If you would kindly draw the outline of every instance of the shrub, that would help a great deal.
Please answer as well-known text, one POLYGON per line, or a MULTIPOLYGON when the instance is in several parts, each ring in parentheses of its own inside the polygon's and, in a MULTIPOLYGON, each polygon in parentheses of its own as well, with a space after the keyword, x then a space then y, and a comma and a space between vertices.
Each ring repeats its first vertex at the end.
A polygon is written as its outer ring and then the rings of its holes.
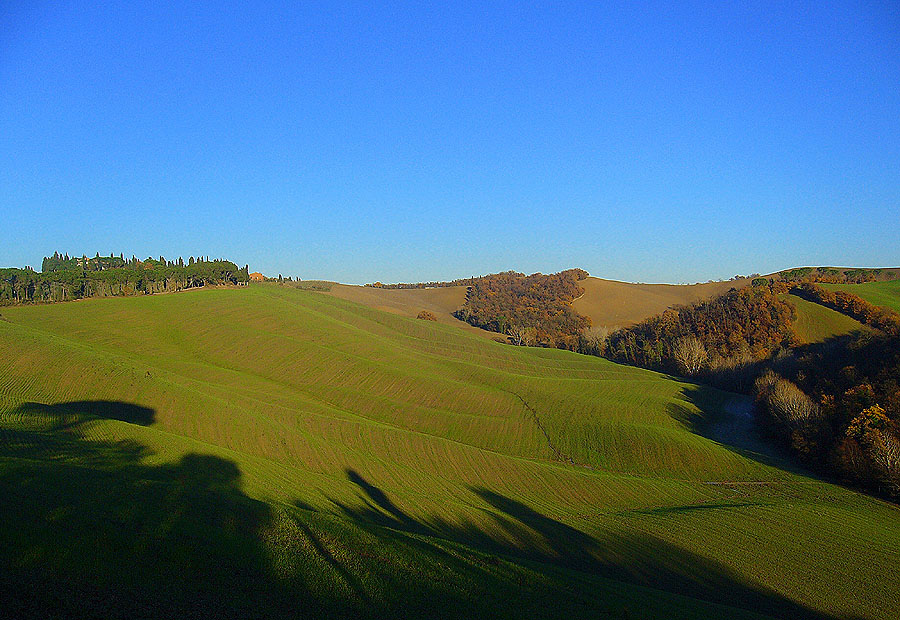
POLYGON ((770 406, 774 414, 789 426, 801 426, 814 420, 818 415, 818 406, 803 392, 793 383, 784 379, 778 379, 775 384, 769 399, 770 406))
POLYGON ((513 344, 520 346, 532 346, 536 344, 537 330, 533 327, 514 326, 509 329, 508 333, 512 340, 513 344))

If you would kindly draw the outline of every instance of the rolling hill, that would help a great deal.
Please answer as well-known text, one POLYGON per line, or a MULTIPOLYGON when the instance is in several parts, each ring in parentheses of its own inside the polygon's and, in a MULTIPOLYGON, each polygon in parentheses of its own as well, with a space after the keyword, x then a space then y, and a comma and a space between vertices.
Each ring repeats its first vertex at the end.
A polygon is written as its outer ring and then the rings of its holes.
POLYGON ((147 615, 445 617, 814 617, 897 618, 900 511, 895 507, 798 472, 748 439, 747 402, 740 397, 658 374, 564 351, 504 346, 442 322, 416 321, 402 308, 450 307, 457 290, 379 291, 365 305, 327 294, 262 283, 245 288, 4 308, 0 322, 0 488, 1 592, 15 616, 80 615, 119 617, 147 615))
POLYGON ((882 306, 900 312, 900 279, 894 280, 878 282, 871 282, 860 284, 822 284, 823 287, 832 290, 843 290, 855 294, 869 302, 875 305, 882 306))
POLYGON ((416 317, 423 309, 432 312, 440 323, 462 328, 471 333, 487 336, 497 336, 473 327, 454 317, 453 313, 465 303, 467 287, 463 286, 426 288, 422 289, 391 289, 338 284, 333 284, 328 293, 338 298, 366 305, 370 307, 408 317, 416 317))
MULTIPOLYGON (((592 325, 613 330, 635 324, 674 306, 685 305, 718 296, 733 288, 748 286, 751 282, 750 278, 685 285, 632 283, 604 279, 591 276, 579 282, 585 293, 572 303, 576 312, 590 318, 592 325)), ((441 323, 460 327, 472 333, 493 338, 496 334, 473 328, 452 314, 465 303, 466 286, 419 289, 393 289, 333 284, 329 293, 340 298, 404 316, 414 317, 422 310, 432 311, 441 323)), ((853 329, 852 319, 842 320, 810 307, 809 325, 803 324, 799 326, 802 342, 812 342, 853 329), (824 319, 820 327, 816 324, 824 319)), ((899 280, 854 285, 823 285, 855 292, 873 303, 895 308, 900 305, 896 284, 899 280)), ((776 280, 781 279, 778 272, 764 277, 776 280)), ((791 301, 803 301, 792 295, 791 301)), ((880 271, 895 273, 893 268, 880 271)), ((805 303, 799 303, 797 307, 806 308, 805 303)))
MULTIPOLYGON (((727 291, 731 288, 745 286, 750 283, 750 279, 689 285, 641 284, 622 282, 590 277, 578 282, 585 290, 584 294, 574 302, 573 306, 578 313, 589 317, 595 326, 603 326, 613 329, 630 325, 661 312, 670 307, 713 297, 727 291)), ((496 338, 496 334, 475 328, 455 318, 452 314, 465 303, 466 287, 462 286, 419 289, 392 289, 334 284, 329 292, 333 296, 404 316, 414 317, 422 310, 432 311, 441 323, 460 327, 470 332, 496 338)))
POLYGON ((824 306, 792 294, 785 295, 789 301, 797 310, 796 318, 793 324, 793 328, 798 338, 802 344, 809 344, 821 342, 833 337, 842 335, 859 330, 867 330, 868 328, 857 320, 824 306))
POLYGON ((594 326, 613 329, 629 326, 664 311, 668 308, 677 305, 685 305, 701 300, 711 298, 726 292, 732 288, 738 288, 749 285, 751 280, 747 279, 687 285, 653 284, 639 284, 607 280, 594 277, 589 277, 578 283, 586 290, 583 295, 572 304, 577 312, 590 318, 594 326))

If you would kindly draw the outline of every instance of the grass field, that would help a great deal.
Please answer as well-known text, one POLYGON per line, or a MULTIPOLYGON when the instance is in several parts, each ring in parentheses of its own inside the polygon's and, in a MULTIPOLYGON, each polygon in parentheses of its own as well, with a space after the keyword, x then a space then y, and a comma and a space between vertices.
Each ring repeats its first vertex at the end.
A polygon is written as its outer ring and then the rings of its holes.
POLYGON ((467 287, 463 286, 429 288, 425 289, 390 289, 340 284, 336 284, 331 287, 329 294, 336 297, 402 316, 415 317, 423 310, 431 312, 439 323, 453 326, 484 338, 493 339, 499 334, 479 329, 454 317, 453 313, 465 304, 467 287))
POLYGON ((716 442, 722 425, 747 424, 722 412, 738 397, 657 374, 563 351, 502 346, 451 325, 415 320, 321 293, 271 285, 253 287, 11 308, 0 311, 0 556, 4 568, 0 594, 19 618, 75 612, 106 617, 160 615, 410 617, 778 617, 893 618, 899 616, 900 509, 789 469, 776 457, 716 442))
POLYGON ((861 297, 872 304, 889 308, 900 313, 900 279, 881 282, 872 282, 860 284, 850 284, 844 285, 826 284, 820 285, 826 288, 833 290, 843 290, 857 295, 861 297))
POLYGON ((822 342, 830 338, 846 334, 854 331, 867 329, 863 324, 848 316, 816 303, 801 298, 792 294, 786 294, 786 299, 798 310, 793 326, 795 332, 802 343, 807 344, 822 342))

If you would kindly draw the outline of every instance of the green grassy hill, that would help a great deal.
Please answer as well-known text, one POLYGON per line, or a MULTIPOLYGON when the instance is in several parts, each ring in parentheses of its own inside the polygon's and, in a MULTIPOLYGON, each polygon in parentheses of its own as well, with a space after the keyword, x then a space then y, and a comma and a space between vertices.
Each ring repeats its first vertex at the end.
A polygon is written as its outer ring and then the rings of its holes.
POLYGON ((269 285, 144 297, 99 299, 55 305, 3 308, 0 329, 0 526, 1 594, 18 617, 72 614, 114 617, 155 615, 445 617, 755 617, 898 617, 900 509, 786 469, 778 459, 714 440, 746 431, 747 422, 722 410, 746 408, 737 397, 646 371, 559 350, 516 348, 492 342, 450 326, 406 318, 319 293, 269 285))
POLYGON ((873 304, 889 308, 900 313, 900 279, 880 282, 872 282, 860 284, 822 284, 823 287, 833 290, 843 290, 855 294, 873 304))
POLYGON ((814 302, 806 300, 796 295, 790 294, 785 296, 798 312, 792 327, 803 345, 821 342, 833 337, 843 335, 854 331, 868 329, 863 324, 848 316, 814 302))

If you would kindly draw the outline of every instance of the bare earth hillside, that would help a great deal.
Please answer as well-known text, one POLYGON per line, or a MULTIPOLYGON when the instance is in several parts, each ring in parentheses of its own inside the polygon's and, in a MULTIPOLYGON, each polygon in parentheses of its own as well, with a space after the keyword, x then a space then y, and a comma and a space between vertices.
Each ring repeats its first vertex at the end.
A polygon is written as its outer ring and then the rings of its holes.
MULTIPOLYGON (((674 306, 683 305, 718 296, 733 288, 741 288, 752 283, 750 278, 688 285, 656 284, 640 284, 589 277, 578 283, 586 292, 572 304, 576 312, 590 318, 592 325, 615 329, 632 325, 674 306)), ((329 295, 400 315, 414 317, 423 309, 434 313, 440 323, 452 325, 489 337, 497 337, 494 333, 475 328, 455 318, 452 314, 465 303, 466 286, 417 289, 386 289, 370 287, 333 284, 329 295)), ((769 274, 767 278, 779 279, 778 274, 769 274)), ((896 271, 890 268, 881 271, 896 271)))
POLYGON ((594 326, 604 326, 612 329, 631 325, 649 317, 661 313, 671 306, 686 304, 713 297, 726 292, 733 287, 740 288, 749 284, 749 279, 689 285, 649 284, 636 284, 590 277, 578 282, 585 290, 584 295, 575 301, 573 305, 576 311, 590 318, 594 326))
MULTIPOLYGON (((714 297, 734 287, 740 288, 749 284, 750 279, 689 285, 649 284, 637 284, 590 277, 579 282, 586 292, 572 304, 577 312, 590 318, 593 325, 615 328, 628 326, 661 312, 672 306, 714 297)), ((465 303, 466 286, 417 289, 384 289, 372 287, 333 284, 329 294, 339 298, 403 316, 414 317, 423 309, 434 313, 440 323, 453 325, 484 336, 497 337, 494 333, 475 328, 455 318, 452 314, 465 303)))

